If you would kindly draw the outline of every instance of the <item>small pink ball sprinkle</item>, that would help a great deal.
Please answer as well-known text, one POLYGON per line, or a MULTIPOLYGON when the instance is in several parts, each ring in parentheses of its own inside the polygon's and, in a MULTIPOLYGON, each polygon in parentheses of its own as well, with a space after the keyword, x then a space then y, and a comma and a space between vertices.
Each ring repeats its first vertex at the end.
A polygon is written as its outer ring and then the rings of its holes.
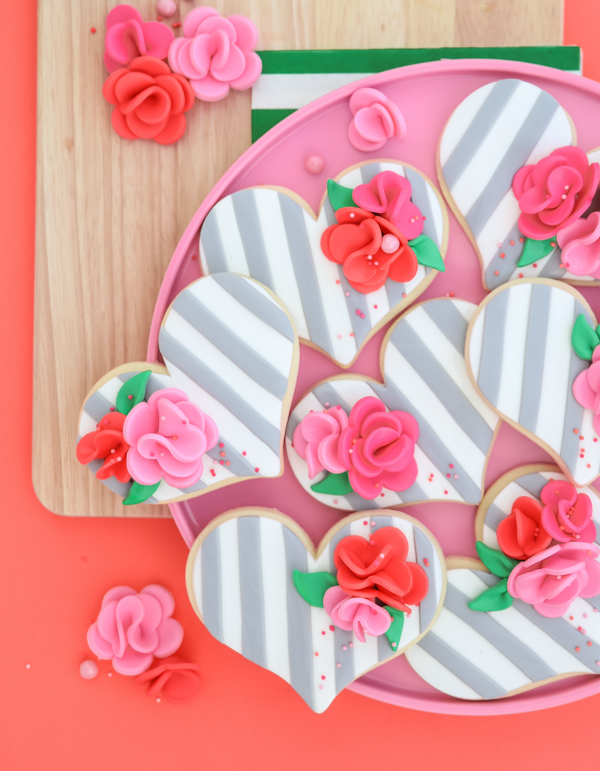
POLYGON ((376 524, 375 521, 371 521, 371 525, 373 528, 376 524))
POLYGON ((324 689, 324 685, 322 683, 319 685, 319 689, 322 690, 324 689))
POLYGON ((368 525, 368 521, 364 520, 366 521, 363 521, 363 525, 367 526, 368 525))
POLYGON ((588 618, 588 614, 586 613, 584 613, 583 616, 584 619, 588 618))
POLYGON ((320 173, 323 169, 325 164, 323 157, 317 154, 313 154, 305 157, 305 167, 307 171, 311 174, 315 175, 320 173))
POLYGON ((346 291, 345 294, 345 296, 350 296, 350 292, 348 291, 346 291))
POLYGON ((349 644, 350 649, 351 648, 353 648, 353 644, 351 641, 349 644))
POLYGON ((324 631, 322 631, 322 635, 325 635, 327 633, 324 631))
POLYGON ((315 652, 314 656, 315 655, 317 657, 319 656, 319 652, 315 652))
POLYGON ((342 648, 345 652, 347 650, 347 646, 345 645, 343 645, 342 648))
POLYGON ((335 629, 334 625, 330 625, 329 628, 329 630, 333 632, 335 629))
POLYGON ((339 663, 336 663, 336 666, 337 668, 341 668, 341 663, 337 662, 339 663))
POLYGON ((399 239, 395 235, 391 234, 386 234, 382 239, 381 244, 381 248, 385 253, 390 254, 394 252, 398 249, 400 244, 399 239))
POLYGON ((95 661, 90 660, 86 660, 81 663, 80 668, 80 674, 83 679, 90 680, 96 677, 98 673, 98 666, 95 661))
POLYGON ((157 14, 165 17, 169 17, 173 15, 177 10, 177 6, 174 0, 158 0, 156 7, 157 14))

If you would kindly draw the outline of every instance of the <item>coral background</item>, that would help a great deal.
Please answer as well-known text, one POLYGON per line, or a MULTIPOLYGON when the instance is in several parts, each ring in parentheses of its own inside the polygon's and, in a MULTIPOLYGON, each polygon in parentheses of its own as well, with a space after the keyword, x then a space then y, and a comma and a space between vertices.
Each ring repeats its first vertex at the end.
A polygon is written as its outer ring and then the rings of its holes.
MULTIPOLYGON (((349 692, 342 693, 324 715, 314 715, 284 682, 216 642, 200 625, 187 599, 184 578, 187 549, 173 522, 62 518, 48 513, 36 499, 31 482, 31 426, 33 319, 36 92, 36 0, 26 0, 0 19, 0 104, 4 105, 0 127, 0 322, 4 371, 0 384, 2 440, 0 447, 0 476, 4 491, 0 521, 0 762, 2 769, 84 769, 88 771, 111 769, 271 769, 392 767, 497 771, 517 759, 517 768, 558 769, 572 764, 576 750, 578 764, 593 763, 598 751, 579 743, 600 716, 600 696, 545 712, 503 717, 470 718, 432 715, 386 705, 349 692), (176 615, 187 631, 181 654, 203 666, 203 690, 196 702, 183 708, 145 698, 143 687, 122 676, 108 677, 109 662, 100 662, 100 675, 90 682, 79 677, 79 663, 89 655, 84 636, 105 591, 119 582, 139 588, 154 582, 169 586, 176 596, 176 615)), ((584 75, 600 80, 600 4, 595 0, 566 0, 565 43, 584 47, 584 75)))

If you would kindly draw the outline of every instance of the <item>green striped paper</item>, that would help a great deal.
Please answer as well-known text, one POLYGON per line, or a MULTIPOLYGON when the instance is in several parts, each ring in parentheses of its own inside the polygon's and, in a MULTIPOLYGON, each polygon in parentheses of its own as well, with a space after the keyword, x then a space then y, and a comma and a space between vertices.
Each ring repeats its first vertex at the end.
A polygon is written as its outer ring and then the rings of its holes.
POLYGON ((263 63, 263 71, 252 91, 252 142, 256 140, 274 126, 297 109, 338 88, 372 74, 403 66, 447 59, 502 59, 543 65, 574 73, 581 74, 581 49, 575 46, 541 46, 535 47, 461 48, 400 49, 279 51, 258 51, 263 63))

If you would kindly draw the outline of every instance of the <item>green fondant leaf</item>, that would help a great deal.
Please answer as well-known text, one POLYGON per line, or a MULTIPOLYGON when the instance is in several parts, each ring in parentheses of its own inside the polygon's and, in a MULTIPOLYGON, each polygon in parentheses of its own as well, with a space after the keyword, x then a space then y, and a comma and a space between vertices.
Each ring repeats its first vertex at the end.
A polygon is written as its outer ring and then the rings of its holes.
POLYGON ((133 505, 141 503, 149 499, 159 487, 160 481, 153 485, 142 485, 134 481, 128 494, 123 501, 123 505, 133 505))
POLYGON ((416 255, 418 264, 433 268, 441 272, 445 272, 445 266, 439 251, 432 239, 422 233, 421 235, 409 242, 408 243, 416 255))
POLYGON ((348 207, 353 207, 358 208, 354 202, 352 197, 353 189, 345 187, 330 179, 327 183, 327 190, 328 196, 334 210, 336 211, 341 208, 348 207))
POLYGON ((585 360, 591 361, 594 350, 600 343, 600 332, 592 328, 586 320, 584 314, 579 314, 573 327, 571 338, 572 346, 578 356, 585 360))
POLYGON ((509 576, 511 572, 520 562, 509 557, 499 550, 493 549, 481 541, 476 541, 476 547, 477 553, 484 564, 493 574, 502 578, 509 576))
POLYGON ((152 372, 149 370, 144 372, 139 373, 124 383, 119 391, 116 402, 116 407, 117 411, 123 414, 128 415, 132 408, 143 401, 144 401, 146 393, 146 387, 152 372))
POLYGON ((494 611, 503 610, 510 607, 513 603, 513 597, 507 592, 507 578, 502 578, 498 583, 483 592, 467 604, 470 608, 476 611, 494 611))
POLYGON ((311 490, 322 494, 341 495, 345 495, 352 492, 352 488, 349 481, 348 472, 344 472, 339 474, 329 474, 321 481, 311 486, 311 490))
POLYGON ((393 650, 396 651, 399 649, 399 644, 403 628, 405 615, 403 611, 397 609, 386 605, 385 608, 388 611, 392 618, 392 622, 385 634, 393 650))
POLYGON ((556 246, 556 236, 545 240, 538 240, 525 237, 523 250, 520 258, 517 264, 518 267, 522 267, 527 266, 542 259, 551 253, 556 246))
POLYGON ((323 607, 323 599, 326 591, 330 588, 338 585, 337 579, 331 574, 327 572, 305 573, 293 569, 293 582, 296 589, 303 599, 311 605, 317 607, 323 607))

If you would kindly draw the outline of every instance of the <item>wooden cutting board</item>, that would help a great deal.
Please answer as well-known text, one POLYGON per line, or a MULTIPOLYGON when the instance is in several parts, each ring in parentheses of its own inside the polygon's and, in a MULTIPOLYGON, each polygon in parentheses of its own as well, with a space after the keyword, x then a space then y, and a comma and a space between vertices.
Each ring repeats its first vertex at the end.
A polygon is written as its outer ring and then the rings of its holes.
MULTIPOLYGON (((150 323, 159 287, 178 240, 206 194, 228 168, 250 146, 250 92, 233 92, 223 101, 213 104, 197 102, 187 117, 188 128, 182 141, 168 148, 149 141, 123 141, 110 126, 111 108, 102 97, 105 16, 118 2, 102 0, 39 0, 37 189, 33 447, 33 483, 40 502, 54 513, 72 516, 170 516, 167 506, 126 506, 75 460, 75 440, 80 407, 89 388, 108 370, 126 361, 145 360, 150 323)), ((453 46, 553 45, 562 43, 562 0, 315 0, 231 0, 211 2, 222 14, 246 14, 258 24, 260 49, 436 47, 453 46)), ((147 20, 156 16, 154 0, 131 0, 147 20)), ((179 12, 167 22, 178 22, 197 2, 179 0, 179 12)))

